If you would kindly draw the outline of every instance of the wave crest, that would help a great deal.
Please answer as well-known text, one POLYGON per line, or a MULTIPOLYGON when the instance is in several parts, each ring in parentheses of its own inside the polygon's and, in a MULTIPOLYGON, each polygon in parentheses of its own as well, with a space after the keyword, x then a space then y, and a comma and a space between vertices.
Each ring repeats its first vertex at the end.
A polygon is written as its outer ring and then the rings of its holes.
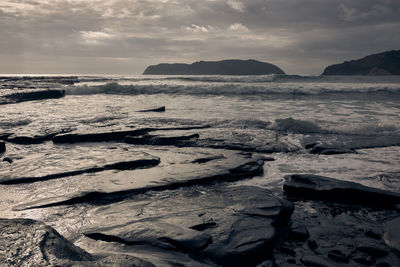
POLYGON ((294 119, 290 117, 288 118, 282 119, 278 119, 269 127, 273 130, 287 132, 304 134, 311 133, 325 133, 326 131, 324 130, 319 126, 309 121, 299 120, 294 119))
POLYGON ((72 95, 109 94, 124 94, 129 95, 152 94, 170 94, 193 95, 223 95, 227 96, 244 95, 252 96, 257 95, 263 96, 272 95, 321 95, 332 94, 336 95, 341 94, 364 94, 375 93, 395 95, 400 95, 400 84, 359 84, 311 83, 300 85, 296 83, 280 83, 252 84, 218 83, 186 84, 172 83, 162 83, 132 84, 124 85, 113 82, 102 85, 90 86, 86 85, 66 87, 66 93, 72 95))

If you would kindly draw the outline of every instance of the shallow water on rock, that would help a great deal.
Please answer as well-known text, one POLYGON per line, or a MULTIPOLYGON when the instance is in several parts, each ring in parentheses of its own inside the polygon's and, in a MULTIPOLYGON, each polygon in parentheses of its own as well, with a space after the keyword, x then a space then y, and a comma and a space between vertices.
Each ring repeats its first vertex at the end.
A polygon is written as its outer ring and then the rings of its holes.
MULTIPOLYGON (((152 250, 160 258, 151 260, 160 264, 165 263, 161 258, 171 260, 171 254, 147 244, 133 251, 129 248, 117 249, 104 241, 81 237, 85 229, 106 229, 113 217, 127 222, 129 217, 151 216, 141 209, 150 206, 153 201, 173 204, 150 209, 162 213, 169 223, 176 225, 181 223, 166 214, 178 204, 173 201, 200 198, 197 194, 208 194, 216 199, 215 190, 222 184, 224 188, 251 186, 266 189, 267 194, 283 197, 282 187, 285 175, 304 173, 331 177, 400 193, 400 77, 367 78, 287 77, 273 76, 251 77, 174 77, 158 76, 152 77, 81 76, 77 77, 18 78, 0 78, 0 140, 5 141, 6 151, 0 155, 0 218, 30 218, 43 221, 92 253, 109 249, 137 256, 152 250), (7 96, 16 92, 48 90, 65 90, 65 96, 52 98, 45 92, 46 99, 29 99, 29 93, 22 102, 10 104, 7 96), (55 142, 61 136, 69 136, 67 142, 55 142)), ((185 252, 175 251, 180 263, 191 262, 185 252)), ((182 203, 182 214, 193 203, 182 203)), ((212 221, 204 221, 204 227, 213 226, 212 221)), ((152 231, 149 238, 156 238, 152 231)))

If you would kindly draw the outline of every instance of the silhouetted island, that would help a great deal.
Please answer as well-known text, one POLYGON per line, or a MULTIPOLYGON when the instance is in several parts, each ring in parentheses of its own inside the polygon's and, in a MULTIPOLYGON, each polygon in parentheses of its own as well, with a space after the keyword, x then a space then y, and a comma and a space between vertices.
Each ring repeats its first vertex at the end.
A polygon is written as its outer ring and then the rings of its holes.
POLYGON ((143 74, 158 75, 254 75, 277 74, 285 74, 280 68, 272 64, 253 60, 224 60, 220 61, 201 61, 190 64, 177 63, 173 64, 168 64, 164 63, 147 67, 143 74))
POLYGON ((367 56, 361 59, 348 61, 340 64, 336 64, 326 67, 322 75, 400 75, 400 50, 393 50, 389 51, 380 53, 367 56))

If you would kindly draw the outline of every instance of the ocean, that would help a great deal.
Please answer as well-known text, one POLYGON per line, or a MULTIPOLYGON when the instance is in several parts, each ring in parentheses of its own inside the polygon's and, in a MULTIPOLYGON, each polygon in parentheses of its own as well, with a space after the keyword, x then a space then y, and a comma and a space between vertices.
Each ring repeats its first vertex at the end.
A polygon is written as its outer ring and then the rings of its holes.
POLYGON ((0 161, 0 176, 3 181, 24 177, 44 179, 32 183, 0 184, 0 217, 14 218, 21 217, 42 220, 85 248, 86 243, 77 237, 81 225, 97 224, 95 216, 88 216, 94 209, 90 204, 49 209, 34 209, 40 206, 63 202, 91 192, 123 192, 135 188, 173 183, 176 177, 204 175, 232 165, 230 161, 241 161, 236 158, 251 154, 266 158, 271 156, 275 161, 265 160, 262 174, 248 179, 232 181, 233 186, 248 185, 270 190, 277 196, 282 197, 283 176, 291 174, 315 174, 360 183, 364 185, 400 193, 400 76, 307 76, 285 75, 243 76, 192 76, 100 75, 2 75, 0 79, 0 136, 6 143, 6 151, 0 159, 11 159, 0 161), (101 133, 145 129, 151 129, 150 135, 173 137, 186 136, 191 142, 152 143, 133 144, 118 141, 91 143, 55 143, 48 139, 30 142, 13 142, 11 137, 37 138, 66 134, 101 133), (159 167, 151 169, 127 170, 111 170, 101 167, 142 157, 162 159, 159 167), (64 97, 41 99, 41 93, 34 100, 29 92, 41 92, 46 90, 66 91, 64 97), (188 163, 203 156, 217 158, 217 163, 204 167, 188 163), (90 170, 77 174, 69 173, 76 170, 90 170), (48 175, 68 173, 58 178, 48 175), (157 112, 150 110, 165 107, 157 112))

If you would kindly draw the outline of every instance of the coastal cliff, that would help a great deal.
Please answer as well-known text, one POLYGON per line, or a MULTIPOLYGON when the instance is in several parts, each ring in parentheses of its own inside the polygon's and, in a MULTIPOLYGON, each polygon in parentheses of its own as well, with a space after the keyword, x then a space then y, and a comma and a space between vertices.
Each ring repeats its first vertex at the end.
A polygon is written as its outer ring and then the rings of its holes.
POLYGON ((254 75, 277 74, 285 74, 280 68, 272 64, 253 60, 224 60, 220 61, 201 61, 190 64, 174 63, 176 64, 168 64, 164 63, 147 67, 143 74, 148 75, 148 74, 153 75, 254 75))
POLYGON ((380 53, 367 56, 361 59, 348 61, 340 64, 336 64, 326 67, 322 75, 400 75, 400 50, 393 50, 389 51, 380 53))

